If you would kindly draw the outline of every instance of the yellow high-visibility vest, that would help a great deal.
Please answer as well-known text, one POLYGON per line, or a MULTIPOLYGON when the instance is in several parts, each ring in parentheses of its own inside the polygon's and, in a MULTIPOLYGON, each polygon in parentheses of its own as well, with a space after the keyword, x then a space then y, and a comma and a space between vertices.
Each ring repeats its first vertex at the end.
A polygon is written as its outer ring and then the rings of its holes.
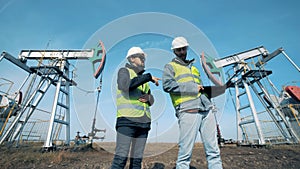
MULTIPOLYGON (((173 67, 175 75, 174 76, 174 77, 177 82, 178 83, 189 82, 191 81, 196 83, 200 85, 201 83, 200 74, 198 70, 195 66, 191 66, 191 68, 179 64, 174 62, 170 62, 169 64, 173 67)), ((199 97, 200 97, 201 93, 200 92, 196 95, 177 94, 171 93, 170 92, 170 96, 174 107, 175 107, 184 102, 195 99, 199 97)))
MULTIPOLYGON (((143 103, 138 100, 143 94, 147 94, 149 92, 150 88, 148 83, 146 83, 142 85, 130 92, 130 96, 129 97, 129 92, 124 92, 118 89, 117 90, 117 100, 116 98, 117 106, 117 117, 141 117, 145 115, 146 113, 147 117, 151 118, 150 111, 150 109, 148 103, 143 103)), ((129 72, 130 76, 130 79, 132 79, 138 75, 131 69, 127 68, 129 72)))

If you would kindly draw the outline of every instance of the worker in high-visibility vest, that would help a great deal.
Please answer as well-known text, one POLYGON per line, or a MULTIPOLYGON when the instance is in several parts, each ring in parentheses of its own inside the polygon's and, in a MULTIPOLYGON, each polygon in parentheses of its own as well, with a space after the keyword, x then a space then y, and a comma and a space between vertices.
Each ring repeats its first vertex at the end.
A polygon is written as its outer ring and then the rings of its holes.
POLYGON ((186 60, 189 45, 185 37, 176 37, 172 42, 172 46, 171 48, 176 56, 171 62, 165 65, 162 80, 163 88, 165 92, 169 93, 176 112, 176 117, 178 118, 179 130, 179 147, 178 156, 176 164, 176 169, 188 169, 190 162, 195 141, 199 132, 204 145, 208 166, 209 169, 222 169, 222 162, 220 156, 220 151, 217 143, 216 122, 211 110, 212 105, 208 97, 214 97, 224 92, 226 88, 225 86, 221 86, 217 94, 213 92, 205 93, 205 91, 211 91, 216 86, 205 88, 202 85, 199 70, 193 65, 194 59, 190 60, 186 60))
POLYGON ((151 123, 151 116, 149 107, 154 104, 154 99, 151 94, 148 82, 153 82, 157 87, 159 84, 159 78, 153 76, 149 73, 144 73, 146 55, 140 47, 133 47, 128 50, 126 58, 129 62, 123 67, 119 69, 117 80, 117 96, 116 100, 117 110, 117 116, 116 129, 117 133, 116 144, 116 151, 111 168, 114 169, 124 168, 128 158, 129 150, 130 152, 130 164, 129 168, 141 168, 141 165, 143 154, 151 123))

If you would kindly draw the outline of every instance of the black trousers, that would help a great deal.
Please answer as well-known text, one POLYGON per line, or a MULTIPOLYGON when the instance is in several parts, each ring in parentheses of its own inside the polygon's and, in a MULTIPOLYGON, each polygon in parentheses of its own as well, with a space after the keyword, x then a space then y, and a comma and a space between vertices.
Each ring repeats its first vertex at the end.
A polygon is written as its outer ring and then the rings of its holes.
POLYGON ((130 149, 130 163, 129 168, 132 169, 140 169, 144 151, 148 135, 148 133, 149 129, 142 128, 138 127, 126 126, 122 126, 117 128, 117 137, 115 155, 112 164, 111 169, 122 169, 125 167, 128 157, 129 151, 130 149))

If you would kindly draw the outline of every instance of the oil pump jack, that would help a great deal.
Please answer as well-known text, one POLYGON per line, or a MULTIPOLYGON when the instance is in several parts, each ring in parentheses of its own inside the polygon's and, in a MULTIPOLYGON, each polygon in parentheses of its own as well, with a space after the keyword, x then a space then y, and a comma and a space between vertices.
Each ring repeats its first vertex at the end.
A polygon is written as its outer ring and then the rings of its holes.
MULTIPOLYGON (((19 57, 16 58, 6 52, 1 53, 0 62, 5 59, 27 72, 28 74, 18 90, 14 98, 8 97, 8 93, 1 93, 0 101, 1 105, 0 109, 1 123, 0 145, 7 141, 11 143, 19 139, 25 126, 50 87, 50 86, 54 86, 55 90, 50 118, 46 138, 43 147, 47 150, 54 148, 53 140, 55 135, 59 134, 61 127, 56 128, 56 126, 65 126, 65 144, 69 146, 70 140, 70 99, 71 95, 70 91, 70 87, 78 85, 73 79, 72 72, 70 69, 70 60, 90 60, 93 66, 94 76, 97 80, 100 76, 100 82, 102 82, 102 71, 103 71, 106 59, 106 52, 103 42, 100 41, 95 48, 78 50, 23 50, 19 53, 19 57), (23 97, 21 92, 26 84, 29 86, 23 97), (33 66, 28 64, 28 61, 36 61, 37 65, 33 66)), ((95 134, 95 118, 93 124, 93 133, 95 134)), ((92 136, 91 139, 92 139, 96 136, 92 136)))
POLYGON ((266 63, 278 55, 283 54, 292 65, 300 72, 299 68, 285 52, 283 48, 279 48, 270 54, 264 46, 260 46, 246 51, 241 52, 219 59, 212 60, 207 54, 202 53, 201 57, 202 65, 206 73, 213 83, 218 86, 224 85, 217 77, 223 68, 233 66, 226 73, 228 77, 226 84, 235 89, 235 104, 237 127, 237 141, 241 144, 251 144, 264 145, 268 143, 274 144, 287 143, 300 143, 300 117, 299 113, 300 97, 300 88, 297 86, 287 86, 280 93, 268 77, 272 74, 272 70, 265 70, 266 63), (259 112, 257 110, 258 106, 263 107, 263 111, 259 112), (259 101, 254 103, 253 93, 259 101), (270 92, 275 91, 275 94, 270 92))

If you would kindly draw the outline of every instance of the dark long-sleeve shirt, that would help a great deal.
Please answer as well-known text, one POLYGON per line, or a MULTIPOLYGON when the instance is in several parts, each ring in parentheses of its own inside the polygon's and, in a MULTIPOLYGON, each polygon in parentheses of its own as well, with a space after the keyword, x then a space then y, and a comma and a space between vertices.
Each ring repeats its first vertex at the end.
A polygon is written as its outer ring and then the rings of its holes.
MULTIPOLYGON (((150 81, 152 81, 152 75, 149 73, 143 74, 145 71, 138 68, 132 65, 128 64, 126 64, 124 68, 120 68, 117 79, 118 89, 129 93, 138 87, 150 81), (131 79, 130 80, 130 75, 128 70, 127 68, 134 70, 137 74, 137 76, 131 79)), ((136 127, 149 128, 150 130, 151 119, 150 119, 145 115, 146 116, 138 117, 139 118, 133 117, 121 117, 117 118, 117 121, 116 128, 120 126, 132 126, 136 127)), ((149 93, 144 93, 149 95, 149 103, 147 104, 152 105, 154 101, 153 95, 152 97, 151 92, 149 89, 149 93)))

